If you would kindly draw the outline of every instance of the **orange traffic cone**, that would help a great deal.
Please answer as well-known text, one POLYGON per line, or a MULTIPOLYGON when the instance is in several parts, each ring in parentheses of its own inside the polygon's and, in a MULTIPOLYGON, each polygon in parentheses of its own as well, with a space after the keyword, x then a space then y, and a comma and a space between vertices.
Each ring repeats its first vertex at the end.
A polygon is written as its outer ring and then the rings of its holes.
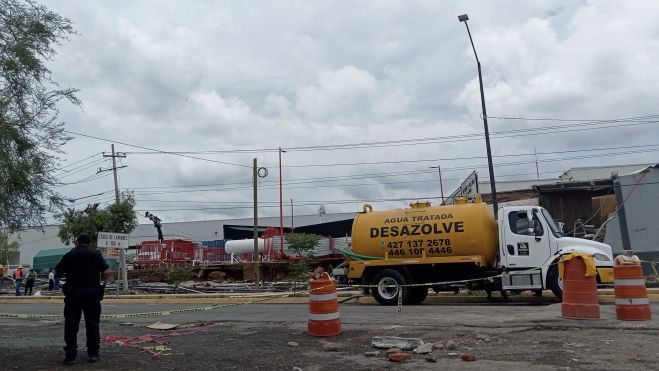
POLYGON ((600 319, 600 310, 595 276, 586 276, 586 265, 582 256, 575 256, 568 260, 561 260, 560 264, 564 264, 563 272, 563 302, 561 307, 562 313, 562 317, 572 319, 600 319))
POLYGON ((614 287, 616 310, 617 320, 649 320, 652 318, 650 305, 645 284, 645 279, 640 262, 636 257, 636 261, 626 262, 622 259, 616 259, 614 267, 614 287))
POLYGON ((336 289, 336 284, 334 280, 330 278, 328 274, 324 273, 319 279, 311 279, 309 295, 309 309, 308 334, 314 336, 333 336, 341 333, 341 324, 336 289))

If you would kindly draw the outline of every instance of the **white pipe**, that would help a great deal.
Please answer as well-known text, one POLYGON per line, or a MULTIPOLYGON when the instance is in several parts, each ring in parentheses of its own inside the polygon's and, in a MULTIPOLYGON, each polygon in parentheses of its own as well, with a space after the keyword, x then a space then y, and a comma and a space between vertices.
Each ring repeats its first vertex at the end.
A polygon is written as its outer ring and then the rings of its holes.
MULTIPOLYGON (((226 253, 231 254, 253 253, 254 249, 254 239, 245 239, 243 240, 231 240, 227 241, 225 245, 225 249, 226 253)), ((258 238, 258 248, 259 252, 263 252, 265 247, 265 240, 258 238)))

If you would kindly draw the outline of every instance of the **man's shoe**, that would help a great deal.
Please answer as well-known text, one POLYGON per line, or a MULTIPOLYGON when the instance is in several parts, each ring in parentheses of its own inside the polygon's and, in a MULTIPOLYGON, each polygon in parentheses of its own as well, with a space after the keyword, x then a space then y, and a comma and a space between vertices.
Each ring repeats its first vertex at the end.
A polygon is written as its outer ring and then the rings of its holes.
POLYGON ((89 357, 88 355, 87 361, 90 363, 95 363, 100 361, 100 359, 99 355, 90 355, 89 357))
POLYGON ((63 348, 65 352, 65 356, 62 362, 63 362, 64 365, 71 365, 75 364, 76 359, 77 355, 77 351, 75 348, 71 349, 69 349, 65 346, 63 348))

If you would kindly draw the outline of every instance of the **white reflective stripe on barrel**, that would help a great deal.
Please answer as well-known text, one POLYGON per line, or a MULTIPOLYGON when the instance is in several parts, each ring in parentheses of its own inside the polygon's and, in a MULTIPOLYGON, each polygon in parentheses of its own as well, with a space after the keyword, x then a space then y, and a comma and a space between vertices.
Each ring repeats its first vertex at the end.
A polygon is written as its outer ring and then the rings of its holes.
POLYGON ((324 314, 319 314, 309 313, 309 319, 312 320, 316 320, 320 321, 329 320, 339 319, 340 317, 338 310, 337 312, 324 314))
POLYGON ((618 305, 645 305, 650 303, 648 298, 616 298, 615 300, 615 304, 618 305))
POLYGON ((645 286, 645 280, 643 279, 614 279, 614 285, 617 286, 645 286))
POLYGON ((334 293, 328 294, 310 294, 308 298, 312 301, 325 301, 337 299, 337 294, 335 291, 334 293))

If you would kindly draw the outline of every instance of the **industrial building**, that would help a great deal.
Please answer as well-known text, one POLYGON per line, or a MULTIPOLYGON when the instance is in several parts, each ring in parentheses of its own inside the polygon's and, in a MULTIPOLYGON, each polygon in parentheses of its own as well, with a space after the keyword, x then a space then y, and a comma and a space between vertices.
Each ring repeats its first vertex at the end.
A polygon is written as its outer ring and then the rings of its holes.
MULTIPOLYGON (((253 218, 247 218, 235 219, 164 223, 162 223, 163 238, 168 239, 182 239, 196 241, 204 241, 251 238, 253 234, 253 218)), ((59 230, 59 225, 48 225, 40 229, 28 229, 10 235, 10 241, 20 241, 19 254, 9 264, 32 265, 34 257, 41 251, 66 248, 57 235, 59 230)), ((318 214, 310 215, 295 215, 293 220, 289 217, 283 218, 284 226, 287 232, 294 226, 295 231, 316 233, 328 236, 340 237, 350 233, 350 229, 355 213, 337 213, 335 214, 324 214, 321 218, 318 214)), ((129 236, 130 245, 134 246, 143 241, 157 240, 157 233, 152 223, 139 224, 129 236)), ((278 217, 259 217, 259 230, 264 232, 267 227, 279 227, 281 221, 278 217)))

